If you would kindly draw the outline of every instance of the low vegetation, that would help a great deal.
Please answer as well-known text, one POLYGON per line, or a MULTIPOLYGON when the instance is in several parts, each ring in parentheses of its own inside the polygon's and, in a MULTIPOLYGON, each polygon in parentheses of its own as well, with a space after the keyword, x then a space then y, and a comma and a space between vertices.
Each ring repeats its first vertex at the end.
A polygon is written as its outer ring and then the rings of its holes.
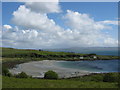
POLYGON ((52 71, 49 71, 45 73, 44 78, 47 79, 58 79, 58 74, 56 72, 52 71))
POLYGON ((22 72, 16 75, 14 76, 17 78, 28 78, 29 76, 24 72, 22 72))
MULTIPOLYGON (((93 75, 80 77, 65 79, 52 80, 48 79, 40 79, 26 78, 28 79, 24 78, 20 78, 10 77, 3 76, 3 88, 118 88, 119 86, 118 82, 116 81, 111 81, 113 82, 109 81, 111 82, 107 81, 103 82, 103 77, 104 79, 105 74, 91 74, 93 75)), ((111 73, 116 77, 119 74, 117 73, 111 73)))
POLYGON ((7 68, 2 68, 2 75, 10 77, 12 77, 12 75, 7 68))

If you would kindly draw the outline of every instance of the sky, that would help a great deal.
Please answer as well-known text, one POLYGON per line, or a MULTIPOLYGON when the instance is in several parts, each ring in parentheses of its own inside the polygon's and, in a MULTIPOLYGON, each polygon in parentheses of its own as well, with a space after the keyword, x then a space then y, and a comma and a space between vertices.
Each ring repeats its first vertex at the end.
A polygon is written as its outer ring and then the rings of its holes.
POLYGON ((18 2, 3 2, 2 5, 2 45, 3 47, 24 48, 36 48, 34 49, 43 48, 58 48, 79 47, 114 47, 118 46, 118 25, 117 21, 118 17, 118 3, 116 2, 66 2, 62 2, 46 3, 48 2, 42 3, 28 2, 24 3, 18 2))

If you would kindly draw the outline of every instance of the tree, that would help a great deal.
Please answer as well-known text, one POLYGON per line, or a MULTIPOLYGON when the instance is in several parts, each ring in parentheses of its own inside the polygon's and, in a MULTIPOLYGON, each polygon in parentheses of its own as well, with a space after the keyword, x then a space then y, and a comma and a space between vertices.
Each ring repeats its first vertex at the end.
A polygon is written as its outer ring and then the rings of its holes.
POLYGON ((58 74, 56 72, 49 70, 51 71, 49 71, 44 74, 44 78, 47 79, 58 79, 58 74))

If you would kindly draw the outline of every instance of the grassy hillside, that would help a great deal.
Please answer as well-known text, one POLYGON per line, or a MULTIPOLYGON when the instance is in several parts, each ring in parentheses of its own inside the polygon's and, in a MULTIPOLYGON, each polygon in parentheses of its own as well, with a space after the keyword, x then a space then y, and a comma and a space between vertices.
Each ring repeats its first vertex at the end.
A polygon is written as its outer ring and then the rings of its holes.
POLYGON ((35 50, 25 49, 21 49, 7 48, 2 48, 2 57, 7 58, 40 58, 49 59, 53 59, 60 60, 58 59, 67 60, 80 60, 79 56, 80 57, 84 57, 85 60, 91 60, 96 59, 92 57, 94 56, 97 56, 96 60, 97 59, 118 59, 118 57, 116 56, 107 56, 92 54, 83 54, 75 53, 61 52, 54 52, 39 50, 35 50))
POLYGON ((9 58, 11 54, 12 55, 22 54, 20 55, 27 54, 25 55, 29 54, 34 53, 42 55, 83 55, 81 54, 70 53, 64 52, 55 52, 45 51, 39 50, 25 49, 20 49, 8 48, 4 48, 3 46, 2 51, 3 56, 9 56, 9 58))

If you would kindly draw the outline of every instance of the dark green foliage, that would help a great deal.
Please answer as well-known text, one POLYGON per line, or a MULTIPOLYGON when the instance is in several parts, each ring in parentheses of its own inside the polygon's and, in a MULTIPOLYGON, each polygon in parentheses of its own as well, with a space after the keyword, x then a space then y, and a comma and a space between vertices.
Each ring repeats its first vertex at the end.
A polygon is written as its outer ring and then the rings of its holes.
POLYGON ((8 73, 7 74, 8 77, 12 77, 13 76, 10 72, 8 73))
POLYGON ((92 81, 97 81, 95 82, 103 81, 103 75, 95 75, 97 76, 93 76, 91 80, 92 81))
POLYGON ((19 78, 28 78, 29 76, 24 72, 22 72, 18 74, 14 77, 19 78))
POLYGON ((118 74, 110 73, 108 73, 104 75, 103 81, 106 82, 118 82, 119 79, 118 74))
POLYGON ((45 73, 44 78, 47 79, 58 79, 58 74, 56 72, 52 71, 49 71, 45 73))
POLYGON ((73 80, 85 82, 93 81, 98 82, 114 82, 118 83, 120 81, 120 77, 119 73, 99 73, 97 74, 93 73, 93 74, 80 77, 72 78, 68 79, 71 80, 73 80))
POLYGON ((2 75, 8 76, 7 75, 9 72, 10 71, 6 68, 2 68, 2 75))
POLYGON ((92 55, 97 55, 94 53, 90 53, 92 54, 87 54, 91 56, 92 55))
POLYGON ((2 68, 2 75, 10 77, 12 77, 12 75, 7 68, 2 68))

